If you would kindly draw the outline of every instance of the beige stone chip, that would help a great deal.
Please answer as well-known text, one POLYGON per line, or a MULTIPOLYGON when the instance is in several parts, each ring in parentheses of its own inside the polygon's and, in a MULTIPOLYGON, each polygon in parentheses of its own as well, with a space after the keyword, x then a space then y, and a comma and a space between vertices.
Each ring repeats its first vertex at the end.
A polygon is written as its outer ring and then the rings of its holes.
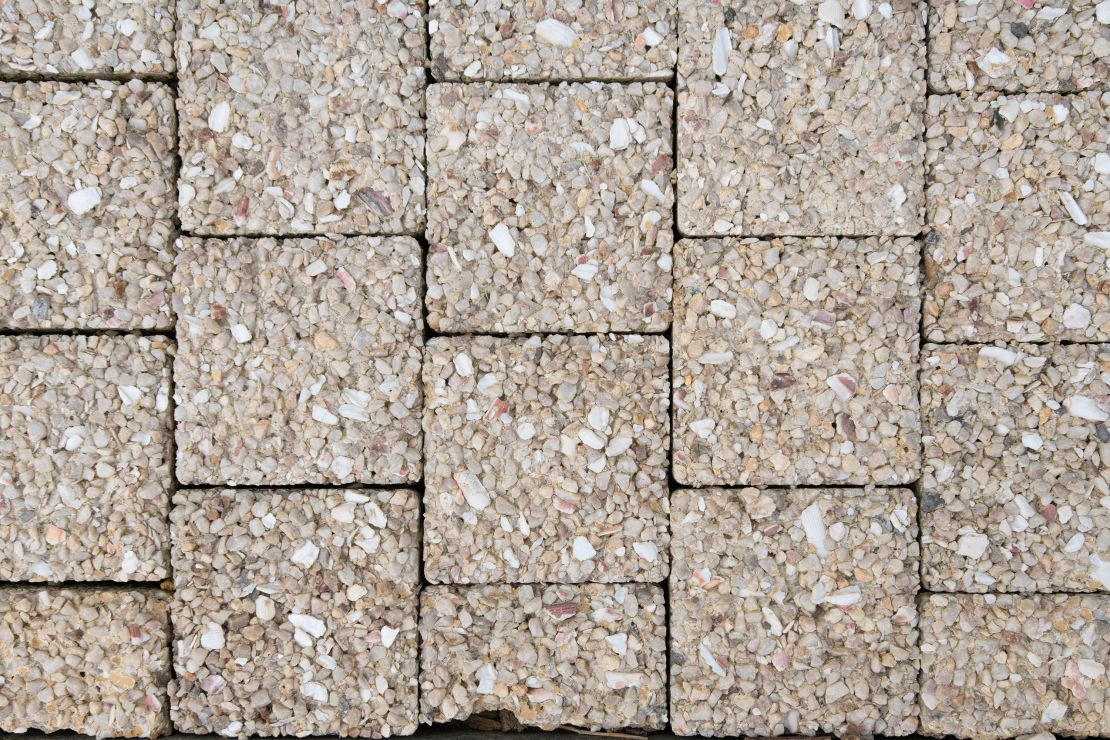
POLYGON ((324 735, 384 737, 413 734, 417 721, 417 590, 419 582, 419 497, 411 490, 215 490, 182 491, 175 495, 172 518, 175 595, 173 608, 175 678, 170 689, 173 722, 178 730, 191 733, 215 732, 227 736, 324 735))
POLYGON ((169 284, 173 258, 170 243, 174 211, 174 117, 172 93, 165 85, 135 81, 124 83, 0 82, 0 302, 0 328, 39 329, 149 329, 171 327, 169 284))
POLYGON ((168 534, 166 522, 170 503, 169 437, 170 349, 168 340, 160 337, 113 336, 0 336, 0 581, 157 580, 168 576, 168 534))
POLYGON ((426 723, 464 719, 474 713, 502 710, 512 713, 521 724, 552 730, 566 725, 598 731, 621 729, 661 730, 667 721, 665 667, 666 634, 663 590, 647 584, 589 584, 579 585, 540 585, 430 586, 421 595, 421 720, 426 723))
POLYGON ((427 303, 431 327, 451 332, 552 332, 663 331, 670 321, 672 222, 672 93, 660 83, 609 84, 587 83, 554 85, 434 84, 428 95, 429 242, 427 303))
POLYGON ((182 227, 199 235, 343 233, 352 234, 415 233, 424 227, 424 106, 426 30, 424 0, 308 0, 270 3, 253 0, 181 0, 178 7, 181 152, 180 205, 182 227))
POLYGON ((683 484, 903 484, 918 476, 920 449, 917 366, 920 312, 918 244, 911 238, 785 238, 766 241, 752 239, 682 240, 676 248, 674 356, 674 475, 683 484))
POLYGON ((668 345, 664 337, 624 336, 560 336, 511 339, 486 337, 435 338, 429 342, 424 367, 426 453, 424 560, 427 579, 434 583, 659 581, 666 576, 668 559, 668 345))
POLYGON ((990 90, 1042 92, 1046 91, 1073 92, 1105 86, 1110 75, 1110 29, 1110 11, 1101 0, 929 0, 928 50, 930 88, 939 92, 983 91, 990 90))
POLYGON ((0 74, 13 75, 84 77, 127 76, 160 76, 174 72, 175 6, 174 0, 83 0, 8 0, 3 5, 0 23, 0 74))
POLYGON ((1106 134, 1110 129, 1110 93, 1091 92, 1078 95, 1024 95, 934 96, 929 98, 927 139, 929 232, 926 236, 926 274, 925 337, 934 341, 1110 341, 1110 147, 1106 134))
POLYGON ((423 326, 419 245, 409 237, 336 237, 296 239, 181 239, 175 277, 179 348, 175 362, 177 474, 182 483, 224 484, 397 483, 418 480, 421 474, 420 373, 423 326))
POLYGON ((98 738, 156 737, 170 733, 166 688, 170 675, 168 640, 169 621, 167 596, 155 590, 131 591, 121 590, 0 588, 0 731, 17 733, 71 731, 98 738))
POLYGON ((621 79, 625 80, 670 79, 677 57, 676 10, 673 0, 638 0, 634 2, 562 3, 548 0, 430 0, 431 57, 432 71, 437 80, 530 80, 621 79))
POLYGON ((1110 345, 1039 345, 927 346, 923 352, 922 399, 925 452, 921 513, 925 586, 936 591, 1110 591, 1110 345))
POLYGON ((1110 733, 1110 706, 1106 668, 1110 661, 1110 597, 1083 595, 959 595, 935 594, 923 597, 921 613, 921 726, 926 735, 1001 739, 1040 731, 1066 736, 1105 736, 1110 733))
POLYGON ((678 227, 687 235, 917 235, 923 222, 925 70, 924 0, 830 0, 807 2, 792 0, 732 3, 679 0, 678 163, 678 227))
POLYGON ((905 489, 746 489, 676 490, 672 503, 673 563, 669 584, 671 724, 676 734, 731 736, 834 733, 838 736, 907 735, 916 731, 918 674, 917 626, 918 552, 914 493, 905 489))

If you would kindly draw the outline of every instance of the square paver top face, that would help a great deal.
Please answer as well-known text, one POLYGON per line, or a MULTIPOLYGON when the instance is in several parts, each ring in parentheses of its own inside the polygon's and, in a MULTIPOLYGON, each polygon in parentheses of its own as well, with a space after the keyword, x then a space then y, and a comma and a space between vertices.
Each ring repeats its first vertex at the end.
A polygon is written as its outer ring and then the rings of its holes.
POLYGON ((428 307, 430 324, 438 330, 458 332, 661 331, 669 324, 671 248, 672 95, 668 88, 658 83, 611 84, 587 83, 555 85, 435 85, 429 88, 429 206, 428 307))
POLYGON ((3 26, 0 30, 0 73, 51 76, 161 75, 174 72, 175 15, 173 0, 152 0, 145 2, 130 0, 101 0, 81 2, 70 0, 9 0, 3 8, 3 26))
POLYGON ((929 99, 928 164, 930 183, 927 194, 930 233, 926 237, 925 337, 934 341, 1110 341, 1110 294, 1106 277, 1110 268, 1110 145, 1105 134, 1110 128, 1110 114, 1099 92, 1079 95, 1002 95, 990 93, 975 97, 934 96, 929 99))
POLYGON ((566 726, 594 730, 637 728, 659 731, 666 724, 666 633, 663 589, 649 584, 588 584, 577 585, 537 585, 429 586, 422 591, 420 612, 421 650, 421 720, 426 723, 460 720, 479 712, 503 710, 512 713, 521 724, 551 730, 566 726))
POLYGON ((169 276, 173 266, 170 239, 174 209, 173 100, 168 87, 133 80, 127 83, 0 83, 0 175, 4 184, 0 193, 0 289, 0 328, 130 329, 170 327, 169 276))
POLYGON ((426 457, 424 555, 426 576, 432 583, 660 581, 667 574, 668 448, 668 346, 665 338, 630 335, 504 339, 488 337, 437 338, 429 342, 424 367, 426 457))
POLYGON ((832 733, 839 735, 905 735, 917 730, 917 629, 918 548, 914 493, 906 489, 839 489, 734 489, 678 490, 672 500, 673 565, 670 578, 671 670, 671 721, 676 733, 733 736, 832 733))
POLYGON ((179 349, 175 361, 177 472, 180 482, 209 484, 396 483, 418 480, 421 474, 420 377, 422 337, 420 247, 408 236, 293 239, 180 240, 175 278, 179 349))
POLYGON ((430 16, 432 71, 437 80, 540 80, 621 79, 625 80, 670 79, 677 58, 676 9, 673 0, 639 0, 633 3, 615 2, 566 3, 548 0, 430 0, 430 16))
POLYGON ((168 645, 168 597, 157 590, 131 591, 117 590, 0 588, 0 731, 17 733, 71 731, 94 737, 155 737, 170 733, 166 688, 170 672, 168 645))
POLYGON ((983 91, 987 90, 1075 92, 1104 84, 1110 72, 1107 62, 1110 55, 1107 9, 1096 10, 1101 0, 1041 0, 1037 2, 1014 2, 1007 0, 929 0, 929 87, 939 92, 983 91))
POLYGON ((183 228, 199 234, 412 233, 424 226, 424 94, 425 33, 423 0, 355 0, 338 3, 327 0, 267 3, 250 0, 183 0, 179 5, 180 38, 177 45, 180 86, 181 158, 180 210, 183 228))
POLYGON ((923 354, 922 399, 925 456, 922 495, 924 582, 931 589, 941 591, 1063 591, 1110 590, 1110 432, 1110 345, 1075 345, 951 346, 927 346, 923 354))
POLYGON ((917 357, 920 310, 917 242, 909 238, 823 239, 682 240, 677 247, 674 351, 674 473, 684 485, 747 484, 907 483, 917 478, 919 450, 917 357))
POLYGON ((167 576, 169 488, 169 340, 161 337, 113 336, 0 337, 0 579, 7 581, 158 580, 167 576))
POLYGON ((216 732, 223 735, 355 735, 379 737, 411 734, 417 727, 417 590, 419 579, 419 497, 411 490, 217 490, 182 491, 175 495, 172 517, 175 596, 173 612, 175 681, 171 683, 172 716, 177 730, 192 733, 216 732))
POLYGON ((925 103, 924 1, 916 0, 881 2, 771 0, 732 4, 679 0, 678 191, 679 229, 689 235, 745 234, 762 235, 882 234, 913 235, 921 229, 923 211, 923 114, 925 103))
POLYGON ((1110 596, 1073 595, 962 595, 932 594, 923 599, 921 619, 921 723, 923 734, 984 738, 1007 738, 1038 732, 1069 736, 1104 736, 1110 733, 1110 710, 1106 673, 1110 658, 1110 596))

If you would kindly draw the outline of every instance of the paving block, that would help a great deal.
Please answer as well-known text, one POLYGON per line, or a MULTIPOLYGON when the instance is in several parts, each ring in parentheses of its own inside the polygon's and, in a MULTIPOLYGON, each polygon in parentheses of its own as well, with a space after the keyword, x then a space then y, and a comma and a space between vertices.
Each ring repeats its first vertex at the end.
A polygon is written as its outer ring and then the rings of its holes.
POLYGON ((670 321, 672 223, 672 93, 662 83, 609 84, 590 83, 553 85, 443 84, 428 88, 429 241, 427 302, 431 327, 444 332, 558 332, 663 331, 670 321))
POLYGON ((918 478, 920 447, 917 365, 920 317, 918 244, 911 238, 862 238, 682 240, 677 247, 673 382, 674 394, 674 474, 683 484, 903 484, 918 478))
POLYGON ((464 719, 474 713, 501 710, 511 712, 522 724, 550 730, 569 725, 590 730, 662 729, 667 721, 665 666, 666 634, 663 589, 649 584, 589 584, 578 585, 537 585, 429 586, 421 595, 421 720, 426 723, 464 719))
POLYGON ((923 354, 922 395, 925 458, 922 485, 923 578, 926 587, 938 591, 1110 591, 1110 345, 1036 345, 926 346, 923 354))
POLYGON ((672 503, 673 563, 669 584, 671 725, 677 735, 750 736, 833 733, 838 736, 907 735, 917 731, 918 658, 917 635, 918 545, 914 494, 906 489, 743 489, 676 490, 672 503))
POLYGON ((210 484, 403 483, 421 478, 421 396, 419 380, 423 329, 419 246, 411 237, 335 237, 298 239, 181 239, 175 275, 179 348, 175 362, 177 474, 181 482, 210 484))
POLYGON ((426 578, 433 583, 580 582, 659 581, 666 576, 668 557, 668 346, 665 338, 630 335, 520 338, 466 337, 438 338, 429 341, 424 370, 426 452, 424 558, 426 578))
POLYGON ((172 324, 168 292, 173 259, 170 238, 173 229, 175 164, 173 155, 174 121, 172 92, 162 84, 135 81, 124 83, 0 82, 0 173, 4 184, 0 193, 0 289, 0 329, 136 329, 169 328, 172 324))
POLYGON ((218 489, 178 491, 172 516, 175 595, 173 607, 175 679, 169 687, 174 727, 188 733, 215 732, 226 736, 327 735, 383 737, 412 734, 417 726, 417 591, 419 583, 419 499, 413 490, 245 490, 218 489))

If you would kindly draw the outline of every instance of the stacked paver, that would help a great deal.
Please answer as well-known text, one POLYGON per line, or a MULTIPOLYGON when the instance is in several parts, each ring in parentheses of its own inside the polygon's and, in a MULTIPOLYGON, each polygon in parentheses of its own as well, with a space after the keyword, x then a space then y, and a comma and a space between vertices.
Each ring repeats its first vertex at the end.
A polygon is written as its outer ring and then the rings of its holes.
POLYGON ((510 713, 526 727, 716 735, 1110 735, 1110 284, 1109 3, 1092 0, 819 0, 580 2, 537 0, 158 1, 12 0, 0 10, 0 730, 153 737, 167 734, 396 736, 485 713, 510 713))

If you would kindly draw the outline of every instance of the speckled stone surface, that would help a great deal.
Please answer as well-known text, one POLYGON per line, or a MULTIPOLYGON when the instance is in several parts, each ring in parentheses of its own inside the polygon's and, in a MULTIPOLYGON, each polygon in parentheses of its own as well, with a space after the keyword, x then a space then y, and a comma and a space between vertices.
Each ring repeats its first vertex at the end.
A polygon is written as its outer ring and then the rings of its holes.
POLYGON ((672 381, 674 390, 674 475, 681 484, 748 484, 909 483, 918 476, 920 451, 917 366, 920 303, 918 243, 909 238, 827 239, 681 240, 676 250, 674 356, 672 381))
POLYGON ((984 91, 1073 92, 1106 86, 1110 56, 1110 11, 1101 0, 1046 0, 1018 2, 1007 0, 929 0, 928 50, 930 88, 938 92, 984 91))
POLYGON ((939 591, 1073 591, 1110 590, 1110 345, 1041 345, 928 346, 923 351, 922 402, 925 448, 922 509, 924 586, 939 591))
POLYGON ((175 680, 170 687, 174 727, 183 732, 215 732, 225 736, 334 734, 378 737, 411 734, 417 727, 417 589, 419 581, 419 500, 411 490, 216 490, 179 491, 172 516, 175 593, 173 607, 175 680))
POLYGON ((0 588, 0 731, 20 733, 31 731, 51 732, 68 730, 100 738, 123 737, 156 737, 170 732, 166 690, 170 672, 168 644, 169 619, 166 595, 154 590, 132 591, 120 590, 0 588))
POLYGON ((172 0, 150 0, 146 2, 125 0, 7 0, 0 11, 0 74, 13 75, 84 77, 90 78, 117 75, 161 76, 174 72, 175 4, 172 0))
POLYGON ((433 85, 428 92, 429 241, 427 306, 431 328, 453 332, 526 332, 663 331, 669 323, 672 226, 672 94, 662 83, 612 84, 592 83, 553 85, 433 85))
POLYGON ((665 667, 666 634, 663 592, 657 585, 587 584, 578 586, 541 585, 430 586, 421 595, 421 720, 426 723, 465 718, 473 713, 502 709, 512 712, 521 723, 550 730, 566 726, 598 730, 631 728, 661 730, 667 719, 665 667))
POLYGON ((672 503, 673 562, 669 583, 671 726, 680 735, 747 736, 834 733, 838 736, 907 735, 917 731, 918 648, 917 637, 918 544, 914 495, 908 489, 744 489, 676 490, 672 503))
POLYGON ((1083 595, 935 595, 923 596, 921 618, 921 721, 924 734, 982 738, 1005 738, 1032 732, 1050 732, 1065 736, 1104 736, 1110 733, 1110 712, 1106 666, 1110 659, 1110 597, 1083 595))
POLYGON ((613 79, 627 80, 670 79, 677 57, 676 11, 674 0, 561 2, 544 0, 430 0, 431 70, 437 80, 540 80, 613 79))
POLYGON ((167 328, 172 326, 168 293, 173 251, 170 242, 174 216, 173 101, 170 89, 162 84, 137 82, 101 82, 85 84, 0 82, 0 214, 0 328, 37 329, 110 329, 167 328))
POLYGON ((288 3, 259 3, 252 0, 181 0, 178 5, 179 31, 177 50, 180 87, 178 106, 181 129, 180 215, 183 228, 198 234, 414 233, 424 226, 424 71, 426 36, 423 0, 355 0, 339 3, 323 0, 288 3))
POLYGON ((428 343, 424 369, 425 417, 425 578, 434 583, 660 581, 667 573, 668 344, 662 336, 488 338, 484 337, 435 338, 428 343))
POLYGON ((1110 285, 1107 256, 1110 252, 1110 150, 1106 134, 1110 127, 1110 92, 1075 95, 1024 95, 934 96, 929 99, 927 144, 929 228, 926 237, 926 274, 925 333, 931 341, 1110 341, 1110 285))
POLYGON ((12 581, 157 580, 168 575, 169 445, 170 341, 163 337, 109 336, 5 336, 0 338, 0 579, 12 581))
POLYGON ((304 239, 180 240, 175 276, 179 350, 175 362, 177 476, 181 482, 215 484, 396 483, 418 480, 421 474, 421 393, 419 383, 423 326, 419 245, 409 237, 304 239))
POLYGON ((920 231, 923 214, 923 113, 925 106, 925 4, 922 0, 797 2, 785 0, 732 4, 679 0, 678 168, 678 226, 686 235, 750 234, 755 235, 913 235, 920 231))

